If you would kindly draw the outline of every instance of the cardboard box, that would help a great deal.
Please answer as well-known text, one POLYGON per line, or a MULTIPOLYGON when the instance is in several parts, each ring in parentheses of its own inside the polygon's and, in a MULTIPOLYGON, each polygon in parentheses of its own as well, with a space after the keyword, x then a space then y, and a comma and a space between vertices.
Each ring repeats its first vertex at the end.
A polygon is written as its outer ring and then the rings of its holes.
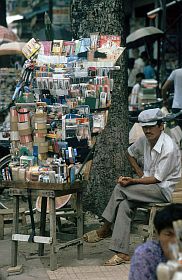
POLYGON ((38 130, 46 130, 47 129, 46 122, 42 123, 39 123, 35 122, 35 129, 38 130))
POLYGON ((40 143, 36 143, 36 144, 38 147, 38 154, 47 153, 48 151, 48 142, 44 142, 40 143))
POLYGON ((41 122, 47 122, 47 113, 43 112, 44 113, 35 113, 34 118, 34 122, 38 122, 36 123, 41 122))
POLYGON ((20 136, 24 136, 31 135, 32 131, 31 132, 31 128, 27 128, 29 129, 19 130, 19 134, 20 136))
POLYGON ((18 123, 16 122, 10 122, 10 127, 11 131, 18 131, 18 123))
POLYGON ((13 123, 18 123, 18 115, 11 116, 10 114, 10 122, 13 123))
POLYGON ((10 134, 10 140, 13 141, 18 141, 20 139, 19 134, 19 132, 17 131, 11 131, 10 134))
POLYGON ((32 136, 30 135, 23 135, 25 136, 20 136, 20 143, 25 145, 26 144, 30 144, 32 141, 32 136))
POLYGON ((34 142, 37 143, 42 143, 46 141, 45 139, 45 135, 44 137, 38 137, 34 136, 34 142))
POLYGON ((23 130, 31 128, 30 127, 30 123, 28 122, 21 122, 23 123, 18 123, 18 130, 23 130))
POLYGON ((40 134, 42 136, 40 137, 45 136, 47 135, 47 129, 36 129, 34 130, 34 134, 37 138, 38 135, 38 138, 40 134))

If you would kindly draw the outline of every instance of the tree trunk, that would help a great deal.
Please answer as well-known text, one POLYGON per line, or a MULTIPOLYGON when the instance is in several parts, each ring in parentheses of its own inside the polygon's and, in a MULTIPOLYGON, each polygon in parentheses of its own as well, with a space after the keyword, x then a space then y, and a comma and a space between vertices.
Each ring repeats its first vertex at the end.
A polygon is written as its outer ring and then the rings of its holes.
POLYGON ((6 16, 6 0, 1 0, 0 3, 0 25, 7 27, 6 16))
MULTIPOLYGON (((91 170, 90 177, 87 187, 85 199, 85 203, 86 209, 100 215, 106 206, 112 190, 115 186, 117 177, 121 175, 128 175, 129 167, 125 153, 128 145, 128 105, 127 82, 126 49, 123 57, 119 59, 117 63, 120 67, 119 71, 113 71, 114 85, 111 102, 111 106, 109 110, 108 121, 104 130, 97 136, 93 162, 91 170)), ((75 0, 72 7, 72 29, 75 39, 82 37, 89 37, 91 32, 99 32, 100 34, 121 35, 122 47, 125 43, 125 23, 124 0, 115 0, 111 1, 105 0, 75 0)))

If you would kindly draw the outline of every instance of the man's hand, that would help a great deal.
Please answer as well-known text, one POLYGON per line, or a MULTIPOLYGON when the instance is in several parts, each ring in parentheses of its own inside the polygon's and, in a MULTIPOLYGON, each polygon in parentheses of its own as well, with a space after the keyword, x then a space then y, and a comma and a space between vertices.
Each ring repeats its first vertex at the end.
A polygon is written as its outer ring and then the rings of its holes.
POLYGON ((133 178, 129 177, 126 177, 120 176, 117 182, 123 187, 125 187, 129 185, 133 184, 133 178))
POLYGON ((161 181, 157 180, 154 176, 147 177, 137 178, 126 177, 120 176, 117 181, 117 183, 118 183, 123 187, 125 187, 129 185, 139 184, 143 184, 147 185, 159 183, 161 181))

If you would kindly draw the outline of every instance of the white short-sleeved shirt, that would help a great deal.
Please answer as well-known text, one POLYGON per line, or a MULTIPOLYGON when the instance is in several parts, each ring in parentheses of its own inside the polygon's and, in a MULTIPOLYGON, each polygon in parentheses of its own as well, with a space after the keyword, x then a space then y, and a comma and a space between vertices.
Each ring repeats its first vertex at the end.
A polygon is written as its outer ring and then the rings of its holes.
POLYGON ((175 108, 182 109, 182 68, 178 69, 177 69, 171 72, 171 73, 167 80, 173 81, 174 83, 174 96, 173 101, 172 108, 175 108))
POLYGON ((174 141, 166 133, 162 132, 155 146, 151 149, 148 140, 144 135, 140 138, 128 148, 128 153, 136 159, 143 157, 144 161, 143 168, 143 173, 144 173, 143 177, 148 177, 153 176, 160 181, 158 184, 162 192, 169 202, 171 199, 171 195, 174 190, 176 183, 180 180, 181 174, 181 155, 178 147, 174 141))
POLYGON ((140 72, 143 73, 144 68, 145 64, 142 58, 140 57, 136 59, 134 63, 134 68, 137 69, 138 73, 140 72))
POLYGON ((138 83, 136 83, 132 89, 131 96, 130 94, 131 99, 130 103, 132 104, 130 105, 138 105, 138 102, 139 94, 141 91, 141 85, 138 83))
POLYGON ((128 87, 133 87, 135 85, 136 81, 136 74, 138 73, 138 69, 134 68, 130 71, 128 71, 128 87))

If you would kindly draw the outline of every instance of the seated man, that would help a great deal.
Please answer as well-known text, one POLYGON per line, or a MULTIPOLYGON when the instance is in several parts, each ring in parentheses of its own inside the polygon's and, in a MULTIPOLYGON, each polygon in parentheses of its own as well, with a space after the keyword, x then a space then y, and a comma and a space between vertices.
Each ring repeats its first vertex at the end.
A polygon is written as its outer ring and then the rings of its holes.
POLYGON ((135 251, 132 257, 130 271, 129 276, 129 280, 153 280, 157 279, 156 272, 157 267, 159 263, 163 263, 174 258, 170 249, 170 245, 176 243, 176 238, 175 233, 173 227, 173 222, 178 220, 182 220, 182 204, 172 204, 168 206, 157 212, 154 219, 154 223, 158 236, 158 240, 147 241, 147 242, 139 246, 135 251))
POLYGON ((171 201, 171 195, 175 187, 176 182, 178 182, 181 176, 181 157, 180 152, 177 146, 173 141, 163 130, 164 126, 162 120, 163 116, 161 110, 158 108, 145 110, 138 115, 138 120, 142 127, 145 135, 140 138, 128 148, 128 159, 131 165, 139 177, 139 178, 124 177, 120 176, 109 201, 102 215, 105 221, 102 227, 97 230, 87 233, 83 237, 86 242, 96 242, 106 237, 110 234, 112 228, 112 235, 110 249, 115 252, 114 256, 104 264, 107 265, 116 265, 130 261, 129 251, 130 229, 132 209, 141 202, 142 203, 162 203, 171 201), (137 159, 144 158, 143 171, 137 162, 137 159))

